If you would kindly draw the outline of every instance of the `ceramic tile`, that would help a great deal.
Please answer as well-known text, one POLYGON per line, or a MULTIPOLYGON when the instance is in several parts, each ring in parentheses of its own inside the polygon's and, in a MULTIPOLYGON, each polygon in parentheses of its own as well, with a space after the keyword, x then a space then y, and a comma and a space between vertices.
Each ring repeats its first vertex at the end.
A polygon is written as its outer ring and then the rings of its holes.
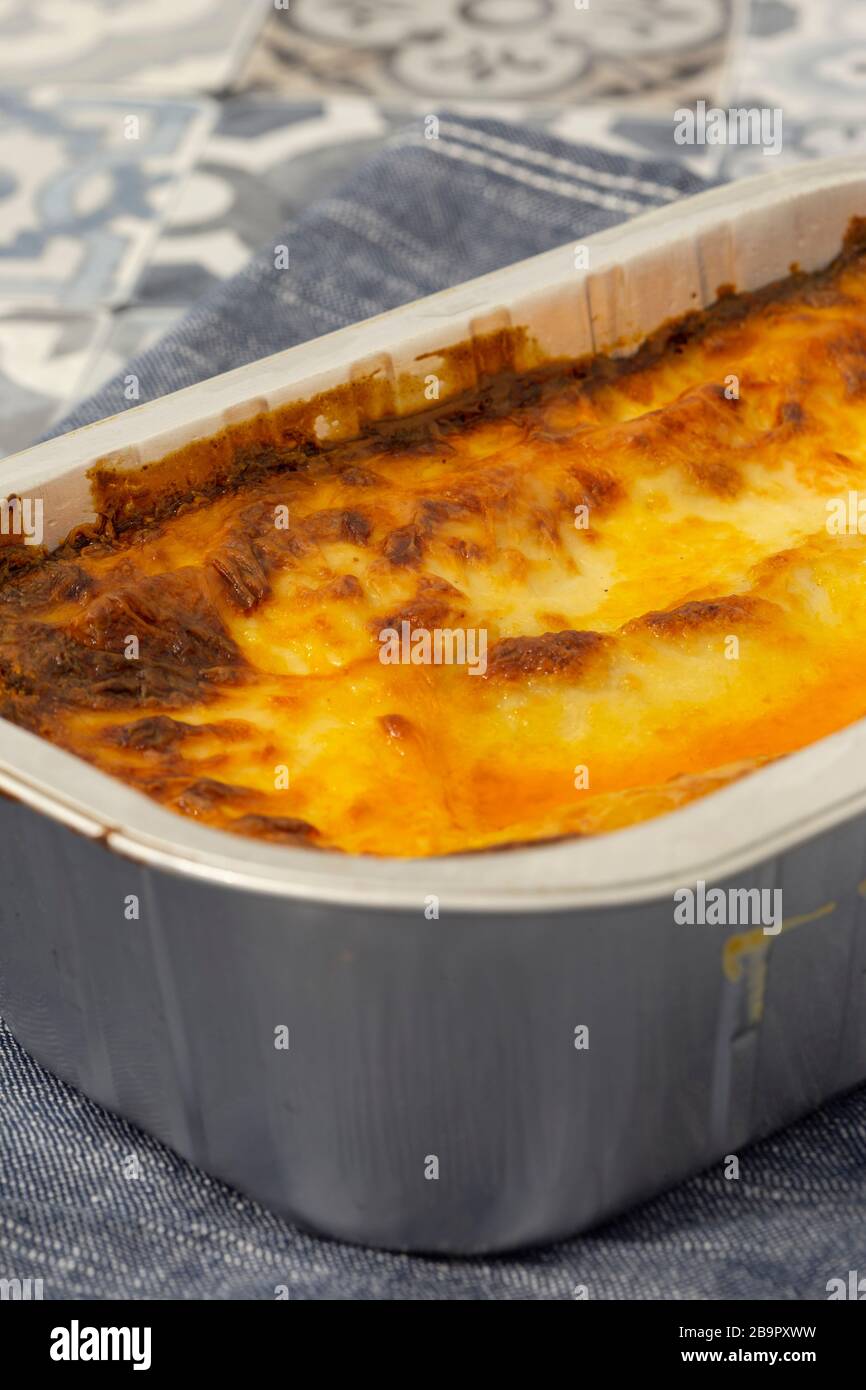
POLYGON ((110 316, 106 313, 61 315, 30 310, 25 314, 0 310, 0 455, 7 455, 29 446, 82 394, 88 365, 97 359, 108 332, 110 316))
POLYGON ((267 22, 240 80, 247 86, 267 87, 296 97, 343 93, 364 94, 388 101, 420 101, 440 107, 458 101, 554 101, 558 103, 647 100, 659 92, 661 104, 714 91, 724 57, 735 0, 606 0, 578 10, 573 0, 377 0, 293 0, 287 9, 277 9, 267 22))
POLYGON ((219 91, 229 84, 244 61, 267 15, 273 12, 272 0, 146 0, 53 0, 49 3, 26 0, 0 0, 0 87, 58 81, 93 84, 110 83, 184 94, 219 91))
POLYGON ((209 104, 200 101, 172 102, 54 89, 34 89, 28 92, 0 92, 0 304, 84 310, 122 302, 129 296, 169 204, 198 149, 213 115, 209 104))
POLYGON ((832 118, 862 125, 866 106, 866 4, 858 0, 776 0, 751 0, 747 26, 735 58, 735 104, 782 107, 785 120, 800 129, 807 124, 832 118))

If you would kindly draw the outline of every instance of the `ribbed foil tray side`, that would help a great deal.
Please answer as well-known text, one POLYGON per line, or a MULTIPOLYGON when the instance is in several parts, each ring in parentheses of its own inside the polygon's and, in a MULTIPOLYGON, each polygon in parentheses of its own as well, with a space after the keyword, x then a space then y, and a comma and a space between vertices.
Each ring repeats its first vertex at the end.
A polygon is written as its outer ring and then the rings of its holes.
POLYGON ((419 912, 356 912, 223 888, 126 862, 97 843, 5 799, 0 805, 0 839, 8 859, 0 1006, 18 1039, 39 1061, 109 1108, 132 1119, 195 1163, 315 1231, 388 1248, 464 1253, 501 1250, 572 1234, 700 1169, 866 1078, 866 932, 862 895, 866 817, 859 817, 740 877, 734 887, 783 887, 788 923, 776 938, 747 929, 675 925, 670 899, 630 907, 537 914, 457 914, 429 921, 419 912), (588 1048, 574 1046, 581 1026, 588 1028, 588 1048), (274 1046, 284 1027, 289 1048, 274 1046))

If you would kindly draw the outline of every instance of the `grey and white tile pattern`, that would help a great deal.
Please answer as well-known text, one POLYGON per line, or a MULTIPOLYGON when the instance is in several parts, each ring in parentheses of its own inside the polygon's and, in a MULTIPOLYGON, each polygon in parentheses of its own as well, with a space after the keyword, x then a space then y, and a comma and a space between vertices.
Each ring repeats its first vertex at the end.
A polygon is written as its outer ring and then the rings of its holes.
POLYGON ((77 310, 122 303, 132 292, 170 202, 188 172, 213 115, 209 104, 200 100, 165 101, 35 87, 26 92, 0 91, 0 304, 77 310))
POLYGON ((12 453, 27 447, 51 426, 88 389, 86 375, 89 365, 97 358, 109 332, 111 319, 109 313, 58 314, 31 309, 21 313, 0 309, 0 455, 12 453))
POLYGON ((390 101, 553 101, 560 103, 642 99, 674 89, 687 95, 711 84, 724 55, 736 0, 593 0, 584 8, 570 0, 293 0, 273 13, 244 73, 246 83, 300 94, 353 93, 390 101))
POLYGON ((782 105, 788 118, 804 123, 829 115, 862 123, 866 109, 866 7, 861 0, 833 0, 832 4, 810 0, 751 0, 748 26, 736 58, 736 96, 753 104, 782 105))
MULTIPOLYGON (((866 154, 866 4, 859 0, 756 0, 751 0, 746 24, 732 63, 731 105, 780 109, 783 121, 783 141, 779 165, 807 159, 866 154)), ((730 178, 767 172, 768 160, 757 147, 741 146, 724 150, 719 172, 730 178)))
POLYGON ((244 61, 266 15, 273 10, 272 0, 29 0, 0 0, 0 88, 56 81, 89 84, 134 84, 136 88, 183 94, 220 91, 227 87, 244 61))

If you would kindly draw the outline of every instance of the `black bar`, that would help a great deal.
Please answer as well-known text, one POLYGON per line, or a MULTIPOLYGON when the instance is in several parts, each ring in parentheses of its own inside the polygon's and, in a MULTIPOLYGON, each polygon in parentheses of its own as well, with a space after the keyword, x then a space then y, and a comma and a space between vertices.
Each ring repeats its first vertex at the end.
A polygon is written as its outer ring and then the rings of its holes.
MULTIPOLYGON (((221 1376, 241 1371, 247 1379, 283 1367, 287 1378, 298 1374, 308 1354, 321 1357, 321 1374, 345 1346, 360 1373, 373 1347, 363 1341, 342 1342, 333 1319, 343 1319, 345 1303, 327 1313, 327 1324, 319 1324, 315 1304, 288 1296, 269 1302, 71 1302, 5 1301, 0 1304, 0 1320, 6 1353, 13 1353, 17 1370, 55 1371, 64 1376, 86 1373, 91 1378, 101 1370, 130 1375, 137 1360, 141 1378, 187 1368, 221 1376), (325 1338, 309 1345, 301 1340, 321 1326, 326 1329, 325 1338), (95 1349, 106 1359, 88 1359, 95 1349), (127 1355, 125 1360, 110 1359, 115 1352, 127 1355)), ((826 1373, 857 1365, 866 1333, 866 1309, 839 1304, 866 1302, 866 1282, 861 1292, 854 1280, 852 1293, 822 1301, 615 1302, 576 1298, 544 1330, 564 1333, 579 1365, 652 1374, 676 1368, 701 1372, 708 1366, 770 1370, 796 1365, 826 1373)), ((406 1359, 389 1355, 398 1350, 401 1327, 391 1319, 383 1328, 377 1321, 376 1360, 382 1370, 390 1360, 393 1374, 406 1359)), ((424 1339, 424 1372, 428 1375, 438 1355, 453 1374, 457 1349, 454 1342, 424 1339)), ((512 1321, 492 1329, 485 1319, 484 1352, 514 1348, 516 1327, 512 1321)), ((550 1368, 549 1343, 522 1343, 527 1353, 542 1355, 550 1368)))

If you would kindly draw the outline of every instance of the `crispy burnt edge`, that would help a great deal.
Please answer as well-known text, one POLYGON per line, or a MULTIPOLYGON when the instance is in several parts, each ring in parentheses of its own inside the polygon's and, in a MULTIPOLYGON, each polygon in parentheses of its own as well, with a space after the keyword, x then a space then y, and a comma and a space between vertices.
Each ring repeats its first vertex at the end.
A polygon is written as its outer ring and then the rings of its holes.
MULTIPOLYGON (((421 396, 416 413, 396 415, 394 387, 374 378, 348 384, 232 426, 136 470, 119 470, 99 460, 89 472, 97 521, 92 527, 79 527, 63 544, 79 548, 94 536, 115 536, 156 523, 183 508, 204 505, 214 497, 279 471, 299 472, 324 455, 362 468, 366 459, 385 450, 415 450, 440 441, 483 418, 499 418, 536 404, 545 390, 573 382, 590 391, 632 376, 666 355, 679 352, 721 326, 734 325, 765 305, 795 298, 806 290, 825 291, 845 268, 866 254, 866 217, 854 217, 849 223, 840 252, 826 267, 806 274, 794 263, 789 274, 755 291, 737 292, 732 285, 719 285, 714 303, 665 322, 643 339, 632 354, 615 358, 605 353, 542 363, 540 349, 524 328, 504 329, 446 349, 436 357, 444 360, 441 376, 468 385, 441 404, 428 405, 421 396), (359 432, 355 437, 329 442, 318 439, 315 425, 321 417, 336 421, 357 420, 359 432)), ((400 378, 400 394, 411 398, 414 379, 400 378)))

